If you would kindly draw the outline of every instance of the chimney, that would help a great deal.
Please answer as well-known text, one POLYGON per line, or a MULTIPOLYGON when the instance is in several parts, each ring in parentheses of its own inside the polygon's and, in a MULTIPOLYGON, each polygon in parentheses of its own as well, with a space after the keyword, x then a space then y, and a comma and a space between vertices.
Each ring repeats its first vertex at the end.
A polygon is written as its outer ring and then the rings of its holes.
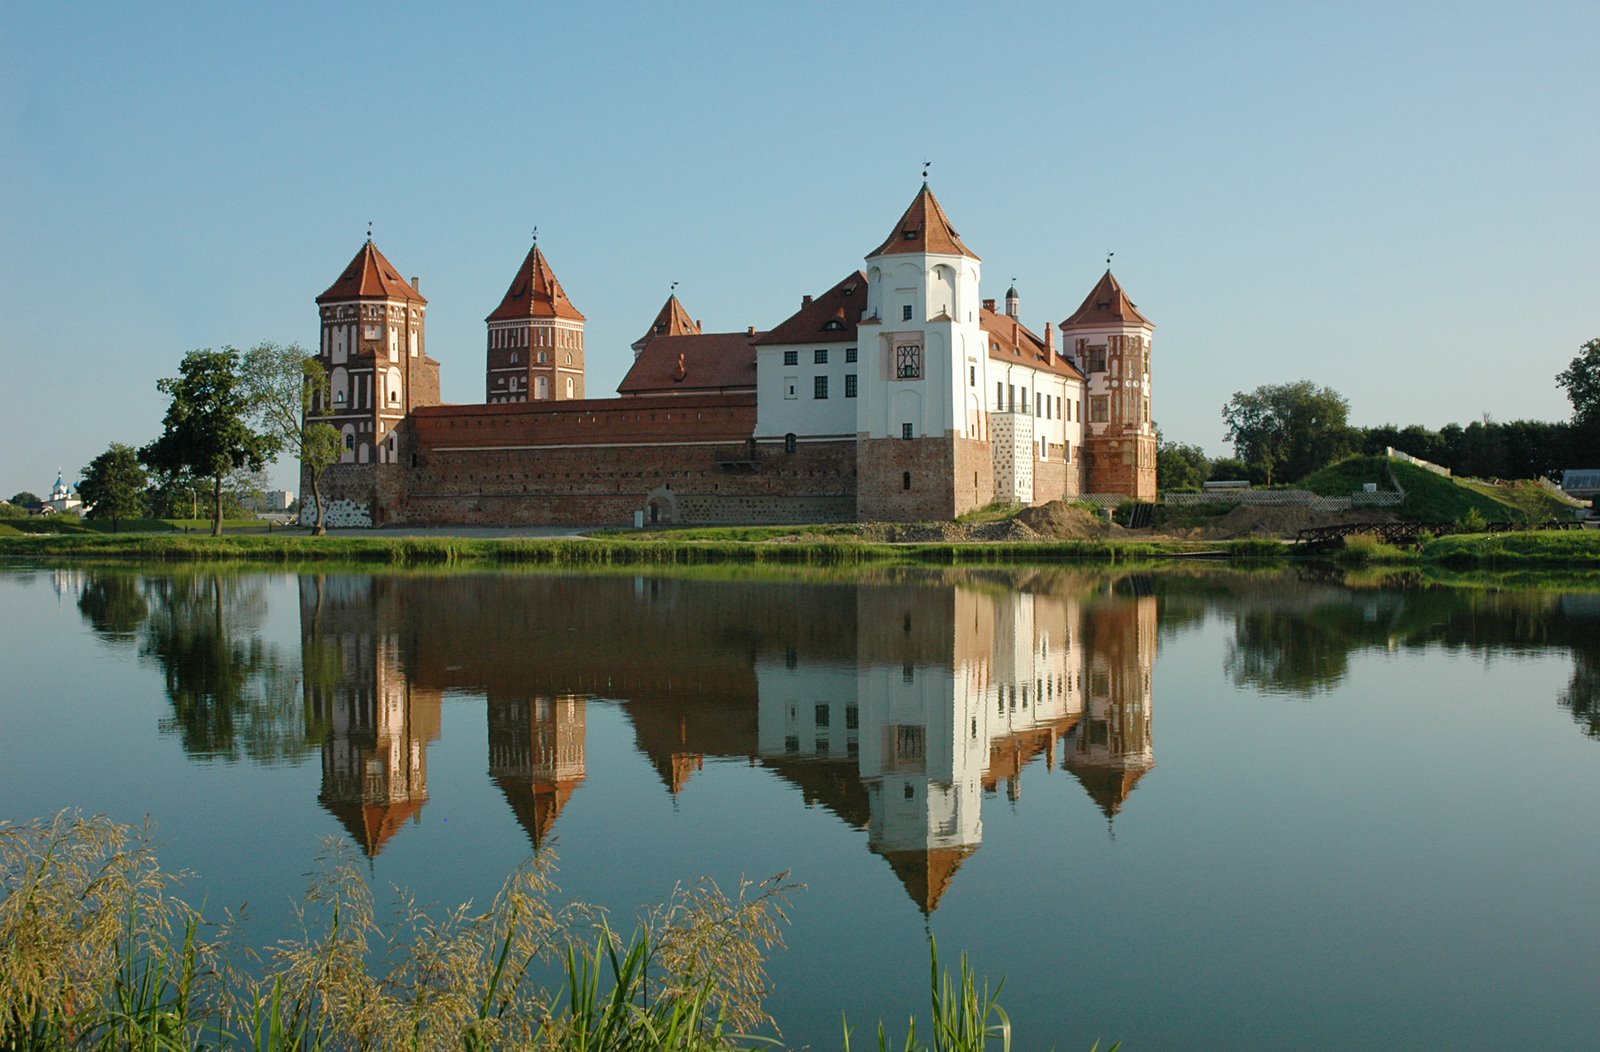
POLYGON ((813 301, 813 297, 809 293, 802 296, 802 307, 810 305, 813 301))
POLYGON ((1055 358, 1054 349, 1054 332, 1051 322, 1046 322, 1044 332, 1044 360, 1046 364, 1051 364, 1055 358))
POLYGON ((749 325, 747 328, 747 335, 753 336, 756 330, 754 325, 749 325))
POLYGON ((982 307, 983 309, 992 313, 996 311, 997 300, 992 298, 982 300, 982 307))
POLYGON ((420 279, 416 276, 412 276, 410 279, 410 283, 415 291, 420 292, 420 279))

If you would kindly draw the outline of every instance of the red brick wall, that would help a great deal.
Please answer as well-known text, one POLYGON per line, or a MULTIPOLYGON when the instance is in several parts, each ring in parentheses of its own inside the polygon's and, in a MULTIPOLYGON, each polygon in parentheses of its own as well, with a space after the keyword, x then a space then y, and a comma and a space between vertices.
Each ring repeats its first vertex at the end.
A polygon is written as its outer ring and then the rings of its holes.
POLYGON ((862 521, 911 521, 952 519, 957 513, 953 486, 956 467, 955 440, 948 436, 941 438, 895 439, 860 439, 857 443, 857 518, 862 521), (910 490, 905 488, 905 473, 911 476, 910 490))

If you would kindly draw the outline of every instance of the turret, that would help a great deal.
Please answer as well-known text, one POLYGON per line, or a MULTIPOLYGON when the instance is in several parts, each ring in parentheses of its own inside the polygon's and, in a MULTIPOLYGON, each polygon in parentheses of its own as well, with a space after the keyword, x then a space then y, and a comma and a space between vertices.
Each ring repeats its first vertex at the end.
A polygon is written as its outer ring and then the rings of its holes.
POLYGON ((490 403, 578 399, 585 398, 584 315, 572 304, 535 240, 497 308, 487 318, 486 401, 490 403))
POLYGON ((1156 435, 1151 413, 1151 338, 1155 327, 1133 303, 1109 268, 1073 315, 1061 323, 1062 346, 1086 376, 1084 451, 1087 492, 1119 495, 1148 501, 1156 498, 1156 435))

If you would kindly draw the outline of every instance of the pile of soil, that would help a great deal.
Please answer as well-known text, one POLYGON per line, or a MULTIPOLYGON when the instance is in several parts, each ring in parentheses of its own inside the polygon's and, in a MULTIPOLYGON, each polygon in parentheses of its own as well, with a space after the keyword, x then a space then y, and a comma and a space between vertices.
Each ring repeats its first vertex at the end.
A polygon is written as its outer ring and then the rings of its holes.
POLYGON ((1026 508, 1018 513, 1015 520, 1032 531, 1038 536, 1048 539, 1097 539, 1105 536, 1115 528, 1108 525, 1101 516, 1085 508, 1070 506, 1061 501, 1052 501, 1039 506, 1026 508))
POLYGON ((1206 527, 1185 531, 1176 531, 1175 535, 1197 539, 1230 539, 1252 537, 1293 537, 1300 529, 1357 522, 1384 522, 1397 521, 1397 515, 1386 509, 1353 509, 1345 511, 1323 511, 1302 507, 1241 505, 1216 519, 1206 527))

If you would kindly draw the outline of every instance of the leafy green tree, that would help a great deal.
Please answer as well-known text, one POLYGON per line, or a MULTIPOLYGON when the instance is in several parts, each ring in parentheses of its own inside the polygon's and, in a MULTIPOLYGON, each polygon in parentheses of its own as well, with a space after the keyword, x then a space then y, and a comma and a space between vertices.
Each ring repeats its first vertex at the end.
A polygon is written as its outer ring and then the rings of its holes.
POLYGON ((315 535, 325 535, 325 502, 320 491, 324 471, 339 459, 342 452, 339 432, 328 423, 308 421, 308 416, 320 395, 325 402, 330 384, 322 361, 295 343, 285 347, 265 341, 244 354, 244 370, 248 380, 251 403, 261 430, 277 439, 282 450, 297 456, 313 492, 316 511, 315 535))
POLYGON ((145 513, 148 478, 133 447, 113 442, 107 450, 96 457, 85 469, 78 487, 79 495, 88 507, 87 516, 93 519, 110 519, 114 533, 118 530, 122 518, 139 516, 145 513))
POLYGON ((1296 481, 1350 452, 1354 435, 1348 424, 1348 402, 1334 390, 1304 380, 1289 384, 1260 386, 1251 392, 1237 392, 1221 412, 1237 455, 1251 467, 1252 477, 1262 476, 1269 486, 1276 480, 1296 481))
POLYGON ((187 353, 180 365, 180 376, 160 380, 158 388, 171 397, 162 435, 140 451, 140 458, 150 467, 171 472, 182 471, 210 480, 214 503, 212 535, 221 535, 224 481, 236 469, 244 467, 259 471, 279 449, 275 437, 257 432, 250 425, 252 411, 239 353, 230 347, 220 351, 202 350, 187 353))
POLYGON ((1219 458, 1212 461, 1209 476, 1209 481, 1234 481, 1249 478, 1249 469, 1245 462, 1236 458, 1219 458))
POLYGON ((35 504, 42 503, 41 499, 35 494, 29 491, 19 491, 10 498, 10 503, 24 508, 35 504))
POLYGON ((1600 339, 1593 339, 1582 345, 1578 354, 1564 371, 1557 376, 1557 383, 1566 390, 1567 395, 1573 406, 1573 421, 1584 427, 1600 425, 1600 339))
POLYGON ((1187 488, 1197 488, 1209 478, 1210 460, 1199 446, 1179 443, 1168 443, 1163 439, 1158 441, 1157 456, 1157 487, 1164 492, 1187 488))

